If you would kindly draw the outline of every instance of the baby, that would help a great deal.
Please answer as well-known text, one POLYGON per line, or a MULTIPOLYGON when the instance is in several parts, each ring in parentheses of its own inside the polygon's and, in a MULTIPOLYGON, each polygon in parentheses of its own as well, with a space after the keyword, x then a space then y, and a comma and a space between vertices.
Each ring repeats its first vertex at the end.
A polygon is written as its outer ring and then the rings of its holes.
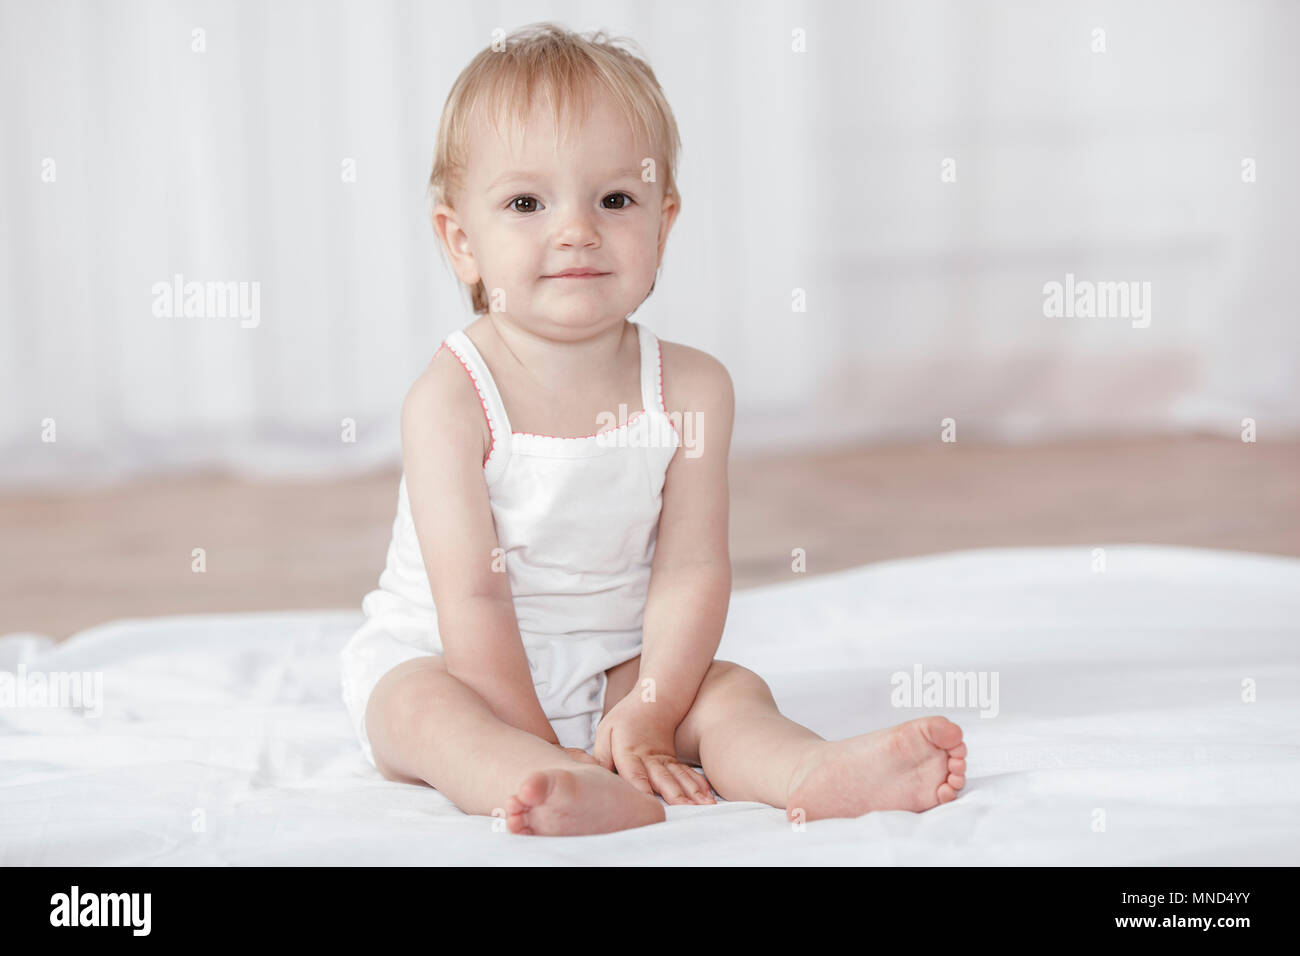
POLYGON ((342 690, 364 754, 386 779, 434 786, 467 813, 500 816, 511 833, 551 835, 601 833, 665 821, 664 805, 756 800, 784 809, 791 821, 857 816, 877 808, 921 811, 953 799, 966 782, 961 728, 937 715, 832 743, 781 715, 762 677, 732 662, 715 660, 731 595, 727 467, 735 397, 727 370, 707 353, 660 339, 630 317, 651 292, 681 200, 673 177, 679 144, 675 120, 649 65, 599 32, 587 37, 539 23, 481 52, 458 78, 444 107, 430 182, 434 228, 457 275, 471 291, 476 320, 447 336, 404 400, 401 417, 404 470, 386 568, 362 604, 367 620, 342 651, 342 690))

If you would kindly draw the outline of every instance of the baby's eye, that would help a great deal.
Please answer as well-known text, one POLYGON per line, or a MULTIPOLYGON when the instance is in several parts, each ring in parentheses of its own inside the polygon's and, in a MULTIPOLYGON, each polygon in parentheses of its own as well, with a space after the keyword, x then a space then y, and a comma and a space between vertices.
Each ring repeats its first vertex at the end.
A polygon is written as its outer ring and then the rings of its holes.
POLYGON ((615 209, 625 209, 629 203, 634 202, 628 194, 619 192, 611 194, 605 197, 606 200, 617 197, 622 197, 626 200, 623 204, 615 206, 607 206, 604 208, 615 209))
POLYGON ((528 196, 520 196, 511 201, 509 208, 519 212, 529 212, 536 211, 536 205, 537 201, 534 197, 528 196), (524 209, 518 208, 516 204, 521 202, 528 203, 533 203, 535 207, 524 209))

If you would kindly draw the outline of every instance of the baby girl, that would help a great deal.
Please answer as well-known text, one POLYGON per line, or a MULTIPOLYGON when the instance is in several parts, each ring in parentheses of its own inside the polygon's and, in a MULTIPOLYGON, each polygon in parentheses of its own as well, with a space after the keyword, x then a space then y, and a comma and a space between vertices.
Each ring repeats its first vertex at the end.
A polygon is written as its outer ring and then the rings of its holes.
POLYGON ((362 604, 367 620, 342 651, 342 690, 364 754, 387 780, 432 785, 467 813, 500 816, 513 834, 598 834, 665 821, 664 805, 758 800, 782 809, 795 822, 889 809, 921 811, 956 798, 966 779, 961 728, 937 715, 839 741, 828 741, 781 715, 763 678, 737 663, 715 659, 729 603, 728 458, 735 396, 723 364, 695 348, 661 340, 630 317, 651 292, 681 200, 674 179, 679 140, 674 117, 649 65, 599 32, 585 37, 543 23, 514 33, 477 55, 455 82, 442 114, 430 183, 435 231, 458 277, 470 289, 476 320, 447 336, 403 401, 401 420, 404 469, 386 568, 362 604))

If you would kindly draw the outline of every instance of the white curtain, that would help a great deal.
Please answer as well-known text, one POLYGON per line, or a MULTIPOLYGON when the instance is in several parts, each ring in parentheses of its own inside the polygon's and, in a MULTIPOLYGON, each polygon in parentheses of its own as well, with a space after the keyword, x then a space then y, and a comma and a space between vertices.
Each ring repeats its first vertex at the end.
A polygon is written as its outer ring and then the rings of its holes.
POLYGON ((1 2, 0 24, 0 483, 73 485, 212 465, 255 476, 331 475, 400 462, 399 402, 444 336, 473 318, 427 222, 424 192, 440 110, 452 80, 493 33, 541 20, 632 36, 648 54, 681 125, 683 206, 655 293, 635 316, 661 336, 712 352, 729 367, 737 390, 736 452, 873 440, 938 441, 941 419, 954 419, 959 440, 1056 440, 1075 436, 1206 431, 1234 436, 1253 417, 1261 440, 1300 432, 1300 329, 1295 302, 1300 11, 1289 3, 795 3, 71 2, 1 2), (1150 283, 1150 320, 1044 316, 1044 284, 1075 280, 1150 283), (186 281, 258 283, 259 321, 155 315, 155 284, 186 281))

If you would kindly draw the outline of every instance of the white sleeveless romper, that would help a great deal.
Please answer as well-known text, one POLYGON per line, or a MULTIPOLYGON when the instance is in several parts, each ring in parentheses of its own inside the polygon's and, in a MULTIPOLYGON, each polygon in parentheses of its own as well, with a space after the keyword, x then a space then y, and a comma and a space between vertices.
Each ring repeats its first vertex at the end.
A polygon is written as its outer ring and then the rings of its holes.
MULTIPOLYGON (((463 331, 451 332, 442 343, 458 357, 478 391, 491 433, 491 447, 483 465, 501 555, 509 580, 520 631, 539 701, 562 745, 590 750, 603 712, 607 669, 638 656, 666 470, 681 440, 663 405, 662 363, 657 336, 633 321, 639 337, 642 409, 615 428, 576 438, 514 433, 487 363, 463 331)), ((398 506, 384 571, 361 605, 367 620, 341 651, 342 694, 365 757, 375 764, 365 725, 365 710, 373 688, 385 672, 408 659, 442 653, 436 610, 413 523, 404 472, 398 488, 398 506)))

